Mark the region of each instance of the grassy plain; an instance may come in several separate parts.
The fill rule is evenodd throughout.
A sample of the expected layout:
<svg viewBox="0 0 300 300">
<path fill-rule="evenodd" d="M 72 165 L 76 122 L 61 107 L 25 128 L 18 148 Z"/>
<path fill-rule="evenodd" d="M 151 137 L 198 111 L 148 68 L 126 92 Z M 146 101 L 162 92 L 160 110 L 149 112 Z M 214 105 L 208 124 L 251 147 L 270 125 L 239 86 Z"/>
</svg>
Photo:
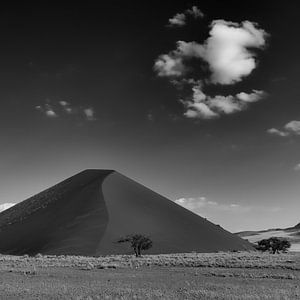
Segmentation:
<svg viewBox="0 0 300 300">
<path fill-rule="evenodd" d="M 300 299 L 300 255 L 296 253 L 274 255 L 255 252 L 241 252 L 225 253 L 210 254 L 198 253 L 163 255 L 146 255 L 140 258 L 124 255 L 96 257 L 62 256 L 43 256 L 39 255 L 35 257 L 21 256 L 0 256 L 0 299 L 142 299 L 286 299 Z"/>
</svg>

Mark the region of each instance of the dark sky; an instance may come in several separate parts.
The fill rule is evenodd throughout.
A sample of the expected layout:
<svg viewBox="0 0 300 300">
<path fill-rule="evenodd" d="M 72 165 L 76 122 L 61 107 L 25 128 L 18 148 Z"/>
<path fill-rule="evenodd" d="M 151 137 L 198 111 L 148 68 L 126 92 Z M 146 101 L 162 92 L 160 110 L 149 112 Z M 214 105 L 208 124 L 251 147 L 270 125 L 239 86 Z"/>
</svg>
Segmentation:
<svg viewBox="0 0 300 300">
<path fill-rule="evenodd" d="M 104 1 L 60 4 L 56 6 L 51 1 L 27 2 L 21 5 L 0 6 L 0 104 L 0 127 L 1 145 L 0 168 L 0 203 L 18 202 L 86 168 L 103 168 L 114 169 L 138 181 L 173 200 L 181 198 L 187 207 L 232 231 L 294 225 L 299 222 L 300 168 L 300 131 L 285 131 L 284 126 L 294 120 L 300 120 L 299 74 L 300 70 L 300 22 L 298 1 L 252 1 L 247 4 L 242 1 L 204 1 L 139 1 Z M 204 42 L 209 36 L 209 23 L 219 19 L 240 23 L 245 20 L 254 22 L 268 33 L 266 48 L 257 52 L 257 66 L 249 76 L 233 86 L 210 85 L 210 93 L 235 93 L 254 89 L 266 91 L 268 97 L 250 105 L 245 110 L 211 119 L 193 119 L 184 117 L 184 106 L 179 100 L 183 92 L 175 88 L 167 79 L 158 76 L 152 67 L 159 55 L 173 51 L 178 40 Z M 206 15 L 202 18 L 189 18 L 185 27 L 173 28 L 166 26 L 171 17 L 188 9 L 195 5 Z M 276 128 L 283 135 L 267 133 L 269 128 Z"/>
</svg>

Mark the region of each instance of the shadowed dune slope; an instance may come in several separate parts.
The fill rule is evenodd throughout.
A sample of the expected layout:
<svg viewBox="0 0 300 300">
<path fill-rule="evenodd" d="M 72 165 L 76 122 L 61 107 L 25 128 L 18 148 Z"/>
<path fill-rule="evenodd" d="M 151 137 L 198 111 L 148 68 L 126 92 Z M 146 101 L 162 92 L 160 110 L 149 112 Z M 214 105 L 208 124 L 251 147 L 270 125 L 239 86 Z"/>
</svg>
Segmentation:
<svg viewBox="0 0 300 300">
<path fill-rule="evenodd" d="M 38 253 L 49 254 L 89 255 L 122 254 L 132 253 L 128 245 L 115 243 L 119 238 L 127 234 L 140 233 L 150 236 L 153 241 L 153 247 L 147 253 L 174 253 L 195 251 L 200 252 L 208 252 L 252 249 L 251 245 L 246 241 L 232 234 L 187 210 L 138 183 L 114 171 L 108 170 L 86 170 L 22 202 L 0 214 L 0 253 L 15 254 L 34 254 Z"/>
<path fill-rule="evenodd" d="M 31 254 L 40 253 L 55 254 L 94 255 L 100 241 L 105 231 L 108 221 L 108 216 L 105 204 L 101 190 L 101 182 L 113 171 L 105 170 L 86 170 L 26 200 L 5 211 L 0 214 L 0 253 L 17 254 Z"/>
</svg>

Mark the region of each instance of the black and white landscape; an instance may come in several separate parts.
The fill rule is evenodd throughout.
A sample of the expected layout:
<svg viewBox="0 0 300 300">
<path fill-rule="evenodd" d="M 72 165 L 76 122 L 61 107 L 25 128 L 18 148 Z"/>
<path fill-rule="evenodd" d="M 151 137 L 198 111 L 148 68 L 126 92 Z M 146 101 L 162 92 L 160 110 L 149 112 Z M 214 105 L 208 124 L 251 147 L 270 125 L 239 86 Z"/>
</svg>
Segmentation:
<svg viewBox="0 0 300 300">
<path fill-rule="evenodd" d="M 0 253 L 21 255 L 26 254 L 34 255 L 38 254 L 75 255 L 95 256 L 117 254 L 131 254 L 130 248 L 126 245 L 116 243 L 120 238 L 133 233 L 140 232 L 148 236 L 155 242 L 148 254 L 199 252 L 207 252 L 249 250 L 253 249 L 251 244 L 198 216 L 115 171 L 105 170 L 86 170 L 38 194 L 0 214 L 0 238 L 2 242 L 0 248 Z"/>
<path fill-rule="evenodd" d="M 300 105 L 299 74 L 300 33 L 299 4 L 295 1 L 223 1 L 219 0 L 163 1 L 112 1 L 59 2 L 45 1 L 7 2 L 0 7 L 0 104 L 0 127 L 1 145 L 0 170 L 0 299 L 300 299 L 300 258 L 299 198 L 300 192 Z"/>
</svg>

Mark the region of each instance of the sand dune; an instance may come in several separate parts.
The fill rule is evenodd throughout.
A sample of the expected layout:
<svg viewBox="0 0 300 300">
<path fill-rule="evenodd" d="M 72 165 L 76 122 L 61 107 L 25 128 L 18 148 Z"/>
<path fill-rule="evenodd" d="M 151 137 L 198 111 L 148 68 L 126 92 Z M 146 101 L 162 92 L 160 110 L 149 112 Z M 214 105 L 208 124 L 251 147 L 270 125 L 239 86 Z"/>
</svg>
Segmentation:
<svg viewBox="0 0 300 300">
<path fill-rule="evenodd" d="M 146 253 L 178 253 L 195 251 L 200 252 L 208 252 L 251 249 L 251 245 L 246 241 L 232 234 L 187 210 L 138 183 L 114 171 L 108 170 L 86 170 L 16 205 L 0 214 L 0 253 L 17 254 L 34 254 L 38 253 L 52 254 L 94 255 L 117 254 L 124 254 L 131 253 L 131 249 L 125 244 L 115 243 L 119 238 L 127 234 L 140 233 L 150 236 L 153 241 L 153 248 Z"/>
<path fill-rule="evenodd" d="M 300 223 L 296 225 L 296 226 L 283 229 L 278 229 L 280 228 L 266 230 L 258 231 L 248 231 L 236 233 L 236 235 L 237 235 L 248 241 L 252 243 L 256 243 L 261 240 L 263 239 L 267 239 L 273 237 L 284 238 L 290 241 L 291 245 L 290 251 L 296 252 L 300 252 Z"/>
</svg>

